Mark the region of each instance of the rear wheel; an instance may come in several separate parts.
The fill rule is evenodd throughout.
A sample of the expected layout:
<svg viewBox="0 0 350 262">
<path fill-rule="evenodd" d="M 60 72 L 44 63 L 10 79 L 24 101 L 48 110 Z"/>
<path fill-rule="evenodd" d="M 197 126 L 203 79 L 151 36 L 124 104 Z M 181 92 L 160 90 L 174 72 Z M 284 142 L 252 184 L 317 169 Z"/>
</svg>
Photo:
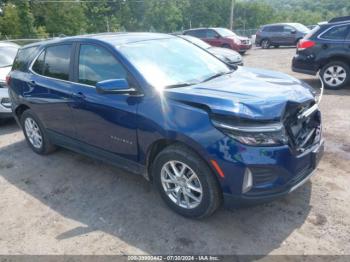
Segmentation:
<svg viewBox="0 0 350 262">
<path fill-rule="evenodd" d="M 320 73 L 320 74 L 325 85 L 325 88 L 336 90 L 343 88 L 348 82 L 349 84 L 350 74 L 350 70 L 349 66 L 345 63 L 340 61 L 335 61 L 329 63 L 323 67 Z"/>
<path fill-rule="evenodd" d="M 163 150 L 155 159 L 152 171 L 155 183 L 159 191 L 161 196 L 168 206 L 176 212 L 184 216 L 194 218 L 202 218 L 211 215 L 219 206 L 221 202 L 221 192 L 215 176 L 205 162 L 201 159 L 191 150 L 181 145 L 173 145 Z"/>
<path fill-rule="evenodd" d="M 50 153 L 55 150 L 55 146 L 50 142 L 43 126 L 40 121 L 31 110 L 27 110 L 23 112 L 23 113 L 20 119 L 21 124 L 27 142 L 33 151 L 39 154 L 45 155 Z"/>
<path fill-rule="evenodd" d="M 269 40 L 267 39 L 263 39 L 261 42 L 261 47 L 264 49 L 269 49 L 271 44 Z"/>
</svg>

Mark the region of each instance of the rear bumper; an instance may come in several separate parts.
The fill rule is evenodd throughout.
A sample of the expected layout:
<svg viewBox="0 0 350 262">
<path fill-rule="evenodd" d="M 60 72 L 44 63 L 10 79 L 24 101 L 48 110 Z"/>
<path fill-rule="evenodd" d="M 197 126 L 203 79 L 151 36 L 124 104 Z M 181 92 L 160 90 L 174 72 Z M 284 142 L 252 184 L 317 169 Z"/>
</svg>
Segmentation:
<svg viewBox="0 0 350 262">
<path fill-rule="evenodd" d="M 316 63 L 312 57 L 306 56 L 301 54 L 297 54 L 293 57 L 292 64 L 292 71 L 305 74 L 316 75 L 319 69 L 319 65 Z"/>
</svg>

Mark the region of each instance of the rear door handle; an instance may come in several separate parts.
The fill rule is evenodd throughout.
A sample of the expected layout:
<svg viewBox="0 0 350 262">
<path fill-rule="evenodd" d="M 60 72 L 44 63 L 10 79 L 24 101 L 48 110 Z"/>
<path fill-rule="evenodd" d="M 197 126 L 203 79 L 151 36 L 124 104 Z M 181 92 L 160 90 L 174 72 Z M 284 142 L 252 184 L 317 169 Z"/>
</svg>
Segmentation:
<svg viewBox="0 0 350 262">
<path fill-rule="evenodd" d="M 34 87 L 36 84 L 37 83 L 33 80 L 32 80 L 28 82 L 28 84 L 30 87 Z"/>
<path fill-rule="evenodd" d="M 81 92 L 76 92 L 78 93 L 73 93 L 73 97 L 83 99 L 85 99 L 85 95 Z"/>
</svg>

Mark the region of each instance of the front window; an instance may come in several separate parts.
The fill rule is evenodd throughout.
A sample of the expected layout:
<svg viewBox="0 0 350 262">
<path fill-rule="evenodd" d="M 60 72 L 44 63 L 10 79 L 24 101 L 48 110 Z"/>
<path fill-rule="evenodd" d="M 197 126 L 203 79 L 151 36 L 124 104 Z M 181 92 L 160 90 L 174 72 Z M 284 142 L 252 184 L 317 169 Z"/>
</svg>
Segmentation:
<svg viewBox="0 0 350 262">
<path fill-rule="evenodd" d="M 0 47 L 0 54 L 1 52 L 0 61 L 0 67 L 5 67 L 12 66 L 14 60 L 16 56 L 18 49 L 17 47 L 7 46 L 9 47 Z"/>
<path fill-rule="evenodd" d="M 158 89 L 162 89 L 171 86 L 195 84 L 206 80 L 216 75 L 230 73 L 228 66 L 202 49 L 180 38 L 168 38 L 166 39 L 145 41 L 132 43 L 120 46 L 118 48 L 123 55 L 136 67 L 149 83 Z"/>
<path fill-rule="evenodd" d="M 236 36 L 236 34 L 230 30 L 225 28 L 215 28 L 215 31 L 222 37 Z"/>
<path fill-rule="evenodd" d="M 105 80 L 116 79 L 125 79 L 127 75 L 126 71 L 122 66 L 110 52 L 101 47 L 93 45 L 81 45 L 80 49 L 79 58 L 79 77 L 78 79 L 79 83 L 95 86 L 97 82 Z"/>
</svg>

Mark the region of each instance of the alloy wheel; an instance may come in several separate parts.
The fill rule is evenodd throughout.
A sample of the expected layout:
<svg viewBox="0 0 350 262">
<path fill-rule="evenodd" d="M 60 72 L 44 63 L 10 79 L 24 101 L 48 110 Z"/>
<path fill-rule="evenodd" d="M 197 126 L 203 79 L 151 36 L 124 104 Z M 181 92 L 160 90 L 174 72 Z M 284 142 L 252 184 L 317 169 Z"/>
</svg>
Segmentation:
<svg viewBox="0 0 350 262">
<path fill-rule="evenodd" d="M 263 40 L 262 43 L 262 48 L 264 49 L 268 49 L 270 45 L 269 46 L 269 41 L 267 40 Z"/>
<path fill-rule="evenodd" d="M 164 190 L 169 199 L 177 205 L 183 208 L 190 209 L 196 208 L 202 201 L 203 193 L 203 189 L 199 179 L 197 175 L 189 166 L 182 162 L 178 161 L 169 161 L 164 164 L 161 170 L 161 182 Z"/>
<path fill-rule="evenodd" d="M 43 138 L 39 127 L 35 120 L 29 117 L 28 116 L 25 120 L 25 126 L 24 124 L 26 134 L 29 141 L 34 148 L 40 149 L 42 146 L 43 142 Z"/>
<path fill-rule="evenodd" d="M 338 86 L 342 84 L 343 84 L 347 77 L 347 75 L 346 70 L 341 66 L 337 65 L 333 65 L 329 67 L 324 71 L 323 78 L 324 82 L 329 86 L 334 87 Z"/>
</svg>

